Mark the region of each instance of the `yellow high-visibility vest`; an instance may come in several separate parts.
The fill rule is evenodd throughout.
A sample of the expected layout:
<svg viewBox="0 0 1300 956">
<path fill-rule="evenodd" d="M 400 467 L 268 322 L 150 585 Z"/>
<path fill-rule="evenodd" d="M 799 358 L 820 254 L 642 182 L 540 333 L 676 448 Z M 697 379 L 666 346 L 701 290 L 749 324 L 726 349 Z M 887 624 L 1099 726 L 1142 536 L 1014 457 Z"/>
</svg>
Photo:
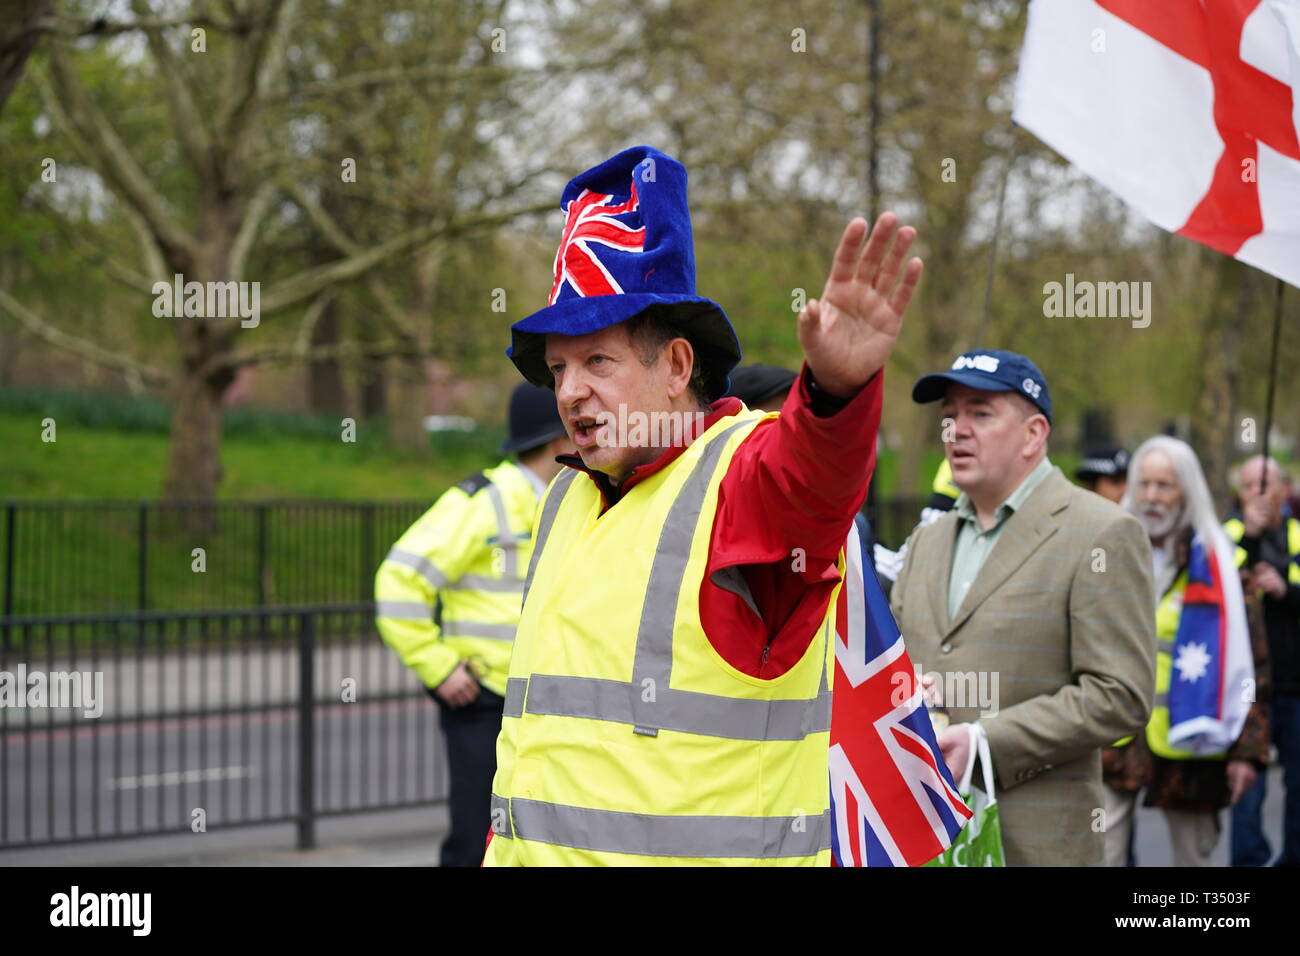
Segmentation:
<svg viewBox="0 0 1300 956">
<path fill-rule="evenodd" d="M 955 500 L 961 493 L 954 483 L 950 464 L 945 456 L 941 462 L 932 482 L 932 494 Z"/>
<path fill-rule="evenodd" d="M 1146 730 L 1148 742 L 1154 752 L 1169 759 L 1199 759 L 1203 756 L 1168 746 L 1169 719 L 1168 694 L 1172 664 L 1172 652 L 1186 581 L 1185 571 L 1157 608 L 1157 677 L 1155 705 Z M 1287 518 L 1288 583 L 1300 584 L 1300 566 L 1296 563 L 1300 553 L 1300 522 L 1293 518 Z M 1245 532 L 1244 524 L 1240 518 L 1231 518 L 1224 522 L 1223 527 L 1230 540 L 1236 545 L 1234 555 L 1237 568 L 1243 568 L 1248 554 L 1240 544 Z M 1131 736 L 1116 742 L 1113 746 L 1124 747 L 1133 740 Z M 1222 756 L 1205 759 L 1222 759 Z"/>
<path fill-rule="evenodd" d="M 463 659 L 486 689 L 504 697 L 512 645 L 517 628 L 526 569 L 532 553 L 532 528 L 538 502 L 534 486 L 518 464 L 506 461 L 451 488 L 399 538 L 375 575 L 376 621 L 382 637 L 429 688 L 441 684 Z"/>
<path fill-rule="evenodd" d="M 1169 692 L 1173 667 L 1173 650 L 1183 606 L 1184 594 L 1188 581 L 1188 572 L 1184 569 L 1158 605 L 1155 616 L 1157 644 L 1155 696 L 1152 710 L 1145 732 L 1148 746 L 1155 755 L 1172 760 L 1195 759 L 1224 759 L 1227 754 L 1209 755 L 1195 753 L 1170 746 L 1168 738 L 1170 725 Z"/>
<path fill-rule="evenodd" d="M 1294 518 L 1287 518 L 1288 577 L 1288 583 L 1300 585 L 1300 565 L 1297 560 L 1300 556 L 1300 521 Z M 1244 524 L 1240 518 L 1232 518 L 1224 522 L 1223 527 L 1229 538 L 1236 545 L 1235 558 L 1238 569 L 1243 567 L 1247 557 L 1246 551 L 1240 544 L 1245 532 Z"/>
<path fill-rule="evenodd" d="M 830 709 L 829 671 L 837 587 L 809 648 L 791 671 L 768 681 L 735 670 L 712 648 L 700 620 L 699 593 L 708 557 L 719 486 L 738 446 L 765 415 L 747 411 L 715 423 L 677 459 L 640 483 L 602 516 L 600 492 L 590 478 L 568 469 L 553 482 L 544 499 L 511 669 L 492 796 L 492 836 L 485 865 L 830 865 L 828 764 Z"/>
</svg>

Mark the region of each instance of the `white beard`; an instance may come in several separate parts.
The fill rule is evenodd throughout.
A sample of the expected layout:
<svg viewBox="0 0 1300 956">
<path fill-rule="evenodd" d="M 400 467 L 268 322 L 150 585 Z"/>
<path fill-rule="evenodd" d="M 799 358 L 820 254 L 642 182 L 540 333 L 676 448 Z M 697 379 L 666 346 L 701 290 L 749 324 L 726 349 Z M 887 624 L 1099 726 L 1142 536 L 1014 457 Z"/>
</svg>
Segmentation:
<svg viewBox="0 0 1300 956">
<path fill-rule="evenodd" d="M 1154 517 L 1143 511 L 1136 515 L 1151 539 L 1162 539 L 1172 532 L 1177 525 L 1184 509 L 1180 508 L 1175 511 L 1167 511 L 1163 509 L 1158 509 L 1164 513 Z"/>
</svg>

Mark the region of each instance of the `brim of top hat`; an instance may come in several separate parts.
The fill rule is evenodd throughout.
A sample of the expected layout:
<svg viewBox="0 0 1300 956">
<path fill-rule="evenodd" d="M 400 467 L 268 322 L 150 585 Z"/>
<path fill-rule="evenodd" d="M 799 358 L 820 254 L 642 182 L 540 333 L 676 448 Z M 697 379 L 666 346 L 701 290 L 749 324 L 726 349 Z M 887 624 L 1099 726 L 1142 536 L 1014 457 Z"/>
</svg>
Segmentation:
<svg viewBox="0 0 1300 956">
<path fill-rule="evenodd" d="M 572 298 L 540 310 L 514 324 L 512 328 L 512 344 L 506 353 L 526 379 L 536 385 L 553 388 L 553 377 L 545 362 L 546 334 L 578 336 L 597 332 L 646 312 L 657 314 L 689 331 L 705 374 L 709 402 L 728 392 L 730 371 L 741 361 L 741 351 L 734 330 L 721 307 L 710 299 L 689 295 L 631 293 Z"/>
</svg>

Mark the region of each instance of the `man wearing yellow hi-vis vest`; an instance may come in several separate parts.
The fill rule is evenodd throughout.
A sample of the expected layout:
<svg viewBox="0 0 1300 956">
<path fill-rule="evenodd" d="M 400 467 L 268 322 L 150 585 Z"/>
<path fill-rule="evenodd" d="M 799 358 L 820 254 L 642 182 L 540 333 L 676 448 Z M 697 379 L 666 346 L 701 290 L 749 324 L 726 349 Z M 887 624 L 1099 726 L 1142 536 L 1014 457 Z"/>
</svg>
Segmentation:
<svg viewBox="0 0 1300 956">
<path fill-rule="evenodd" d="M 846 539 L 872 471 L 885 365 L 921 271 L 920 260 L 903 261 L 915 232 L 883 214 L 868 239 L 866 222 L 855 218 L 842 236 L 822 298 L 805 303 L 797 324 L 806 364 L 779 414 L 752 411 L 724 394 L 740 350 L 722 308 L 696 294 L 685 171 L 677 161 L 650 147 L 634 147 L 580 175 L 563 192 L 566 221 L 548 307 L 514 324 L 510 357 L 529 381 L 550 386 L 578 455 L 568 457 L 543 501 L 509 678 L 494 784 L 487 865 L 828 865 L 830 856 L 829 755 L 831 635 Z"/>
<path fill-rule="evenodd" d="M 1157 657 L 1154 707 L 1142 736 L 1119 741 L 1107 755 L 1105 851 L 1108 865 L 1124 866 L 1138 789 L 1146 787 L 1145 806 L 1161 808 L 1169 827 L 1174 866 L 1208 866 L 1220 835 L 1219 811 L 1241 799 L 1268 761 L 1267 656 L 1255 596 L 1242 593 L 1232 546 L 1218 522 L 1205 478 L 1195 453 L 1186 443 L 1166 435 L 1145 441 L 1133 455 L 1132 474 L 1122 504 L 1140 519 L 1151 540 L 1157 599 L 1156 617 Z"/>
<path fill-rule="evenodd" d="M 450 779 L 450 830 L 439 855 L 442 866 L 476 866 L 481 860 L 495 760 L 495 740 L 500 727 L 510 655 L 518 622 L 524 572 L 531 556 L 533 520 L 546 483 L 560 470 L 554 456 L 569 446 L 550 391 L 522 382 L 512 393 L 509 412 L 510 435 L 501 452 L 518 456 L 472 476 L 447 491 L 394 545 L 377 571 L 375 582 L 377 624 L 383 638 L 415 672 L 439 706 L 440 723 L 446 739 Z"/>
<path fill-rule="evenodd" d="M 1292 482 L 1276 461 L 1257 455 L 1244 462 L 1236 484 L 1242 511 L 1224 524 L 1230 539 L 1237 545 L 1236 558 L 1248 590 L 1259 593 L 1268 647 L 1271 690 L 1269 720 L 1271 734 L 1282 769 L 1284 795 L 1282 843 L 1275 860 L 1260 817 L 1267 792 L 1267 775 L 1263 774 L 1232 809 L 1231 860 L 1232 866 L 1300 865 L 1300 522 L 1286 505 Z"/>
</svg>

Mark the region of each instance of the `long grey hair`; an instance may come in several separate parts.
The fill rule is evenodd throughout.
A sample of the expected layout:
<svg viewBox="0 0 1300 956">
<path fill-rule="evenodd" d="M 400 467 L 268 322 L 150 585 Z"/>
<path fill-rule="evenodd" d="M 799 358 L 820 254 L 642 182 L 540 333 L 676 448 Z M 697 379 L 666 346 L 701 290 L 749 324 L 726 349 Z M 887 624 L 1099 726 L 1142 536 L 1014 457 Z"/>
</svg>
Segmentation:
<svg viewBox="0 0 1300 956">
<path fill-rule="evenodd" d="M 1127 485 L 1121 506 L 1136 516 L 1142 512 L 1138 501 L 1139 469 L 1142 461 L 1149 452 L 1158 451 L 1166 455 L 1171 462 L 1184 499 L 1182 509 L 1174 525 L 1174 533 L 1180 532 L 1190 526 L 1206 545 L 1229 545 L 1221 527 L 1205 477 L 1195 452 L 1187 443 L 1171 436 L 1159 435 L 1145 440 L 1133 454 L 1129 464 Z"/>
</svg>

